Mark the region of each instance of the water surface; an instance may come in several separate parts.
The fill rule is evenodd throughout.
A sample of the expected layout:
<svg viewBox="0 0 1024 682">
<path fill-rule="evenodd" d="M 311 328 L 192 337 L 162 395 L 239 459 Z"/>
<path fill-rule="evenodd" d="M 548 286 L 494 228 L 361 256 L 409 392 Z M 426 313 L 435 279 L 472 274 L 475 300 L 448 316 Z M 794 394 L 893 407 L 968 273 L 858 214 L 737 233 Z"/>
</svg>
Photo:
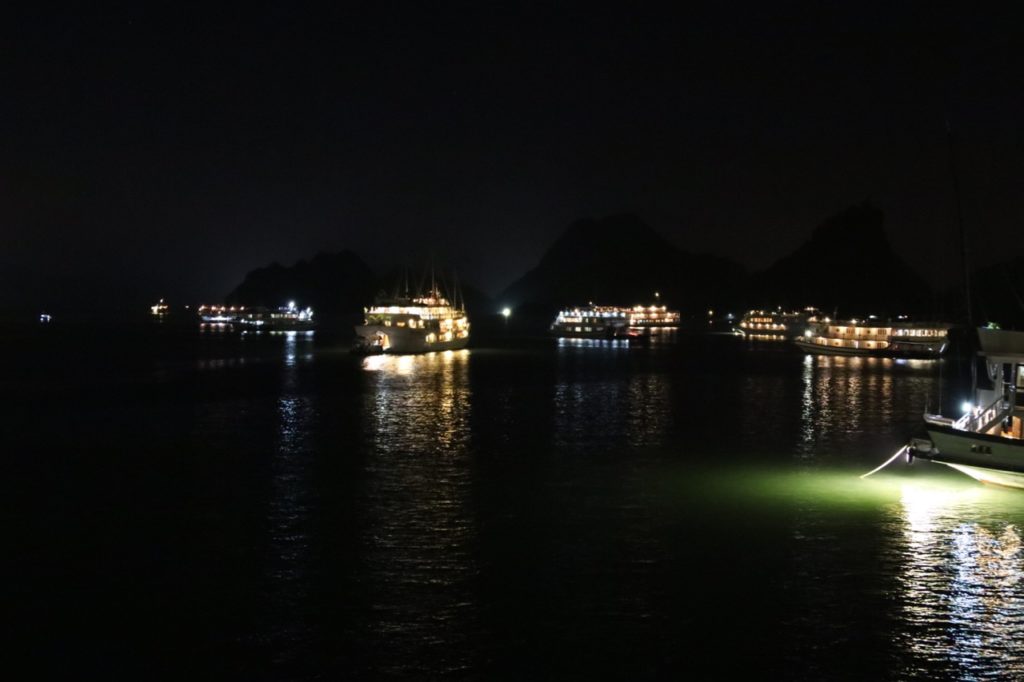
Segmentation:
<svg viewBox="0 0 1024 682">
<path fill-rule="evenodd" d="M 499 339 L 470 350 L 404 357 L 356 357 L 330 335 L 203 336 L 163 330 L 81 331 L 11 336 L 2 349 L 13 364 L 2 384 L 8 405 L 0 419 L 5 436 L 6 640 L 39 674 L 180 675 L 260 680 L 362 677 L 484 679 L 778 675 L 793 679 L 908 679 L 1014 677 L 1024 674 L 1024 596 L 1020 530 L 1024 525 L 1024 493 L 983 487 L 937 464 L 898 462 L 870 479 L 859 479 L 919 431 L 925 405 L 956 404 L 955 363 L 813 356 L 715 335 L 659 337 L 649 344 Z"/>
</svg>

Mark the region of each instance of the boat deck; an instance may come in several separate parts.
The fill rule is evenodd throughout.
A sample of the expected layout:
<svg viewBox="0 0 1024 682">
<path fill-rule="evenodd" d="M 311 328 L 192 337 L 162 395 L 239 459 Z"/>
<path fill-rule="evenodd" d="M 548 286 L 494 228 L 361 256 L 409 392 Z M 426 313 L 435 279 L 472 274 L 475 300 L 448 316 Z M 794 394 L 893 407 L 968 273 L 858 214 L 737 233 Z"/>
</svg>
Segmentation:
<svg viewBox="0 0 1024 682">
<path fill-rule="evenodd" d="M 1011 439 L 1020 440 L 1024 437 L 1024 425 L 1020 416 L 1014 416 L 1011 420 L 1011 426 L 1009 430 L 1004 429 L 1002 424 L 997 424 L 985 432 L 989 435 L 1002 437 Z"/>
</svg>

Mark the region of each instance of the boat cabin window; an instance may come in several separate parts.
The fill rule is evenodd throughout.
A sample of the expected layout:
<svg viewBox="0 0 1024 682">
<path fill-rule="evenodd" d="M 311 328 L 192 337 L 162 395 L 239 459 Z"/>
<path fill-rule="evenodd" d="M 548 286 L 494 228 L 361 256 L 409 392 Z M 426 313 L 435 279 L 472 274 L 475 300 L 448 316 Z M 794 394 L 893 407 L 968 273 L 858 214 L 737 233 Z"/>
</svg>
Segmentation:
<svg viewBox="0 0 1024 682">
<path fill-rule="evenodd" d="M 1017 371 L 1016 384 L 1018 388 L 1024 389 L 1024 365 L 1017 365 Z"/>
</svg>

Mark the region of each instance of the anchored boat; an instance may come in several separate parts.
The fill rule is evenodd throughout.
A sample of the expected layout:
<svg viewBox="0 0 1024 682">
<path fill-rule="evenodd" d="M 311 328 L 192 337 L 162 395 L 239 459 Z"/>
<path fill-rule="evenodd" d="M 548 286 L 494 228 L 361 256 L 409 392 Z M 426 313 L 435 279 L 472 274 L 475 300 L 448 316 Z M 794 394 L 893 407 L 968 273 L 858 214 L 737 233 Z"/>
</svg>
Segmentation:
<svg viewBox="0 0 1024 682">
<path fill-rule="evenodd" d="M 973 402 L 964 405 L 964 414 L 957 419 L 939 415 L 926 414 L 924 418 L 928 439 L 913 439 L 909 445 L 908 459 L 920 458 L 948 465 L 980 481 L 1024 489 L 1024 440 L 1022 436 L 1022 419 L 1024 407 L 1017 404 L 1017 393 L 1024 389 L 1024 332 L 1018 332 L 983 328 L 977 330 L 981 356 L 987 369 L 986 386 L 975 387 Z"/>
<path fill-rule="evenodd" d="M 613 306 L 589 306 L 569 308 L 560 310 L 550 327 L 552 335 L 562 338 L 579 338 L 620 339 L 629 337 L 629 315 L 627 309 Z"/>
<path fill-rule="evenodd" d="M 680 315 L 678 311 L 669 309 L 664 305 L 636 305 L 629 307 L 602 305 L 591 305 L 561 309 L 550 326 L 551 335 L 561 338 L 632 339 L 656 329 L 674 329 L 680 325 Z"/>
<path fill-rule="evenodd" d="M 939 358 L 948 347 L 949 334 L 952 324 L 940 322 L 910 322 L 902 320 L 892 323 L 884 323 L 871 320 L 861 320 L 839 321 L 812 317 L 808 321 L 808 326 L 803 336 L 794 338 L 794 343 L 801 349 L 813 353 L 839 355 L 872 355 L 886 357 L 925 358 Z"/>
<path fill-rule="evenodd" d="M 208 330 L 265 331 L 308 331 L 315 327 L 312 307 L 299 308 L 293 300 L 286 305 L 273 310 L 260 306 L 201 305 L 197 310 L 201 329 Z"/>
<path fill-rule="evenodd" d="M 409 297 L 398 297 L 377 300 L 374 305 L 365 309 L 364 323 L 355 327 L 358 339 L 357 352 L 403 354 L 466 348 L 469 340 L 470 324 L 463 305 L 452 305 L 434 285 L 428 295 Z"/>
<path fill-rule="evenodd" d="M 756 341 L 784 341 L 800 337 L 808 327 L 810 318 L 818 319 L 819 311 L 812 307 L 808 307 L 801 311 L 785 311 L 780 308 L 773 310 L 750 310 L 742 318 L 737 327 L 736 332 L 749 339 Z"/>
</svg>

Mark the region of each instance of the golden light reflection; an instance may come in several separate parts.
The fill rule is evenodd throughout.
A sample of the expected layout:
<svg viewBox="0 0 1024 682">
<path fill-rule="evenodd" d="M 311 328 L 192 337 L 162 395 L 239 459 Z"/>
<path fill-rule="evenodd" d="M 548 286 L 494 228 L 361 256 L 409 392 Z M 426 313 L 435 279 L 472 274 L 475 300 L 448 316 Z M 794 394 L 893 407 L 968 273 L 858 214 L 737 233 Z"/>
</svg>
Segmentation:
<svg viewBox="0 0 1024 682">
<path fill-rule="evenodd" d="M 671 423 L 671 382 L 666 374 L 650 372 L 633 372 L 625 376 L 612 370 L 616 366 L 613 354 L 605 356 L 608 372 L 594 376 L 586 381 L 580 381 L 577 376 L 584 358 L 582 354 L 566 353 L 559 356 L 559 379 L 553 386 L 552 402 L 555 440 L 559 447 L 571 450 L 589 451 L 596 447 L 615 446 L 617 438 L 631 447 L 660 446 Z"/>
<path fill-rule="evenodd" d="M 374 372 L 385 372 L 393 374 L 405 375 L 413 372 L 417 366 L 422 366 L 429 363 L 421 358 L 435 357 L 437 353 L 429 353 L 421 355 L 392 355 L 386 354 L 370 355 L 362 359 L 362 367 L 365 371 Z"/>
<path fill-rule="evenodd" d="M 360 557 L 366 595 L 375 618 L 366 624 L 370 631 L 364 635 L 372 640 L 386 632 L 393 651 L 392 671 L 409 671 L 426 658 L 451 655 L 455 669 L 471 664 L 452 653 L 451 638 L 437 633 L 452 630 L 450 624 L 459 623 L 458 632 L 474 632 L 479 607 L 473 585 L 479 570 L 475 558 L 477 532 L 471 509 L 474 480 L 471 452 L 471 415 L 470 350 L 461 350 L 410 356 L 371 356 L 363 360 L 367 383 L 362 418 L 372 453 L 365 465 L 365 484 L 358 504 L 364 524 L 359 530 L 365 550 Z"/>
<path fill-rule="evenodd" d="M 367 394 L 373 405 L 374 438 L 421 449 L 435 442 L 445 449 L 469 438 L 468 417 L 470 408 L 468 372 L 469 350 L 463 349 L 412 355 L 373 355 L 363 359 L 362 368 L 377 375 L 374 380 L 375 385 Z"/>
<path fill-rule="evenodd" d="M 801 373 L 802 386 L 801 403 L 801 455 L 807 457 L 816 453 L 822 445 L 829 445 L 832 440 L 846 438 L 852 433 L 864 431 L 869 424 L 888 421 L 896 411 L 895 404 L 897 400 L 905 401 L 917 398 L 919 386 L 911 380 L 900 377 L 900 391 L 896 391 L 893 372 L 896 365 L 892 359 L 872 357 L 816 355 L 804 355 Z M 913 387 L 912 391 L 907 390 L 908 385 Z"/>
<path fill-rule="evenodd" d="M 963 488 L 926 487 L 907 484 L 900 493 L 900 515 L 904 528 L 900 550 L 903 566 L 898 575 L 903 624 L 902 643 L 918 660 L 915 667 L 919 670 L 943 669 L 953 677 L 1019 679 L 1024 673 L 1024 655 L 1019 644 L 1024 636 L 1024 558 L 1019 527 L 1009 520 L 982 522 L 977 519 L 1000 517 L 999 502 L 1006 501 L 1018 517 L 1020 500 L 1005 497 L 1014 493 L 977 487 Z"/>
</svg>

